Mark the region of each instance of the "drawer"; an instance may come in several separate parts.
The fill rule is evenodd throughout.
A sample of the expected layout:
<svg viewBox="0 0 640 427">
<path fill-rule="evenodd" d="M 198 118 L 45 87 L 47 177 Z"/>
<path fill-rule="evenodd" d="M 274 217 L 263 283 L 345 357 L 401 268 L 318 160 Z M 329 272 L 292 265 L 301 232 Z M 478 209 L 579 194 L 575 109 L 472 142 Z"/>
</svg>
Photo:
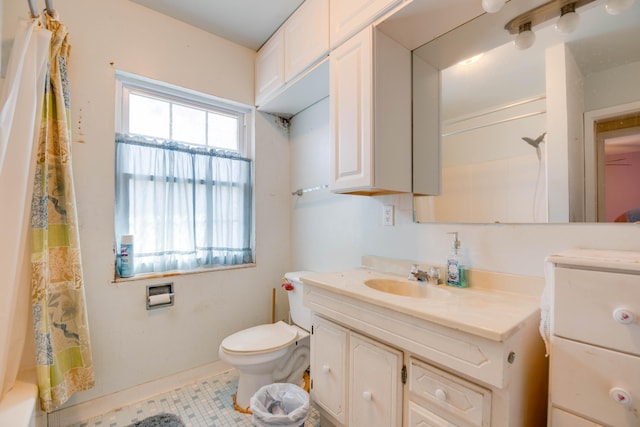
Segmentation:
<svg viewBox="0 0 640 427">
<path fill-rule="evenodd" d="M 604 427 L 604 426 L 574 415 L 564 411 L 557 408 L 552 408 L 551 415 L 551 422 L 550 427 Z"/>
<path fill-rule="evenodd" d="M 554 335 L 567 338 L 633 354 L 640 355 L 640 324 L 637 318 L 626 324 L 620 319 L 614 319 L 615 310 L 624 310 L 631 315 L 640 316 L 640 275 L 610 272 L 593 271 L 564 268 L 556 268 L 554 280 Z M 621 315 L 625 311 L 618 311 Z"/>
<path fill-rule="evenodd" d="M 409 365 L 409 390 L 413 397 L 422 399 L 427 405 L 440 409 L 439 413 L 447 413 L 472 425 L 484 427 L 490 425 L 491 403 L 491 391 L 481 387 L 420 361 L 411 358 Z"/>
<path fill-rule="evenodd" d="M 619 427 L 640 426 L 640 357 L 634 356 L 560 338 L 553 337 L 550 364 L 550 398 L 553 405 L 608 425 Z M 625 392 L 629 397 L 628 404 L 615 400 L 623 397 Z"/>
<path fill-rule="evenodd" d="M 428 410 L 410 401 L 408 404 L 408 416 L 407 427 L 457 427 L 456 425 L 442 418 Z"/>
</svg>

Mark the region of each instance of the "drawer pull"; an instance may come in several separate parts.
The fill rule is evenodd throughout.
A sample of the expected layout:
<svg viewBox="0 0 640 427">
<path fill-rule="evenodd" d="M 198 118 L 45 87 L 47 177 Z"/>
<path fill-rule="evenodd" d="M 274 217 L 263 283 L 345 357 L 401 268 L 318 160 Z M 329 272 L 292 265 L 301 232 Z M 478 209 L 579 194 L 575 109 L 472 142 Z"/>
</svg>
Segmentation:
<svg viewBox="0 0 640 427">
<path fill-rule="evenodd" d="M 435 397 L 439 400 L 442 401 L 446 401 L 447 397 L 446 393 L 444 390 L 440 389 L 436 389 L 435 393 Z"/>
<path fill-rule="evenodd" d="M 620 404 L 624 406 L 631 406 L 632 400 L 630 393 L 621 388 L 615 387 L 610 390 L 609 394 L 615 402 Z"/>
<path fill-rule="evenodd" d="M 330 369 L 329 365 L 326 365 L 326 364 L 322 366 L 322 372 L 326 374 L 328 374 L 329 373 L 331 369 Z"/>
<path fill-rule="evenodd" d="M 369 391 L 365 391 L 362 396 L 365 401 L 371 401 L 372 399 L 372 393 Z"/>
<path fill-rule="evenodd" d="M 618 308 L 613 311 L 613 317 L 616 322 L 620 324 L 626 325 L 630 324 L 635 323 L 636 318 L 635 314 L 627 309 L 622 308 Z"/>
</svg>

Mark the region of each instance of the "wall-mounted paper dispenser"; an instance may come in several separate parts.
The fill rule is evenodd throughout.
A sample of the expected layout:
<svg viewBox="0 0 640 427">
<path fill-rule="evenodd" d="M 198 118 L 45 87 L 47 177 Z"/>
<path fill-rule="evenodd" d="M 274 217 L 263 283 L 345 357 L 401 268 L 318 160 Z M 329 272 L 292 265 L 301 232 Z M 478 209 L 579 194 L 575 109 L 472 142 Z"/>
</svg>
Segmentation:
<svg viewBox="0 0 640 427">
<path fill-rule="evenodd" d="M 146 306 L 147 310 L 149 310 L 158 308 L 167 307 L 174 305 L 174 294 L 173 283 L 166 283 L 168 284 L 154 285 L 148 285 L 146 288 Z"/>
</svg>

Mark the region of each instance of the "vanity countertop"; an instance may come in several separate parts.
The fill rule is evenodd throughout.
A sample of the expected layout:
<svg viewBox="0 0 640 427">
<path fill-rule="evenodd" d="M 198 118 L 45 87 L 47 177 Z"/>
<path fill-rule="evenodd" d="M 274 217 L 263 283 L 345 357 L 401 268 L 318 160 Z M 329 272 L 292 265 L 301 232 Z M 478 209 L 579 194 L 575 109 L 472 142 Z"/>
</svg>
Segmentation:
<svg viewBox="0 0 640 427">
<path fill-rule="evenodd" d="M 518 331 L 522 323 L 540 310 L 540 297 L 530 293 L 506 292 L 503 288 L 499 289 L 479 288 L 473 287 L 461 289 L 444 285 L 438 285 L 434 297 L 420 298 L 401 296 L 372 289 L 364 284 L 367 279 L 386 278 L 405 281 L 405 277 L 364 268 L 343 271 L 305 274 L 301 279 L 303 283 L 394 311 L 496 341 L 504 341 Z M 519 276 L 508 276 L 516 281 Z M 515 282 L 512 287 L 516 291 L 518 287 Z"/>
</svg>

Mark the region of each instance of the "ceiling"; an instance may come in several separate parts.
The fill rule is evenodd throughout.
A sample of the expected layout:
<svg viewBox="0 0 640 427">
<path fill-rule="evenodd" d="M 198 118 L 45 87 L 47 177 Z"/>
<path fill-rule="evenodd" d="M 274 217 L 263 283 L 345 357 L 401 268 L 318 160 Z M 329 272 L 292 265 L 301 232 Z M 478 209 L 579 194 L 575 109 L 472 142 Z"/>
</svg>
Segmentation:
<svg viewBox="0 0 640 427">
<path fill-rule="evenodd" d="M 191 25 L 251 49 L 258 50 L 280 26 L 297 8 L 304 0 L 160 0 L 129 0 L 133 2 Z"/>
</svg>

